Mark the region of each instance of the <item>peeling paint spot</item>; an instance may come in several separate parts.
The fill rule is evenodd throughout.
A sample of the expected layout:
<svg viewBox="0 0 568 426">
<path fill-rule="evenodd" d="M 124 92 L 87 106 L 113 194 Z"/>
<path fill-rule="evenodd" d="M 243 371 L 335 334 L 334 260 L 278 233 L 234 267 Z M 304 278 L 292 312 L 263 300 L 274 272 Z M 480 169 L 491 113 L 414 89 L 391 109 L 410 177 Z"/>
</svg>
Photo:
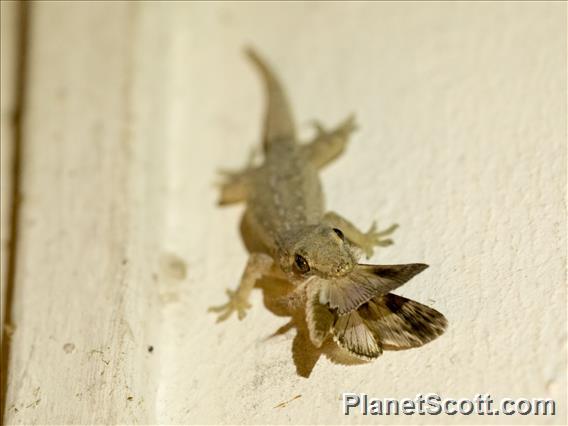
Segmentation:
<svg viewBox="0 0 568 426">
<path fill-rule="evenodd" d="M 181 281 L 185 279 L 187 275 L 187 266 L 184 260 L 176 255 L 172 254 L 163 254 L 160 260 L 160 267 L 161 271 L 165 278 Z"/>
<path fill-rule="evenodd" d="M 63 349 L 67 354 L 72 353 L 75 349 L 75 345 L 72 343 L 67 343 L 63 345 Z"/>
<path fill-rule="evenodd" d="M 180 298 L 178 285 L 187 278 L 187 266 L 184 260 L 175 254 L 167 253 L 163 253 L 160 257 L 159 263 L 158 284 L 160 288 L 160 299 L 163 304 L 178 302 Z"/>
</svg>

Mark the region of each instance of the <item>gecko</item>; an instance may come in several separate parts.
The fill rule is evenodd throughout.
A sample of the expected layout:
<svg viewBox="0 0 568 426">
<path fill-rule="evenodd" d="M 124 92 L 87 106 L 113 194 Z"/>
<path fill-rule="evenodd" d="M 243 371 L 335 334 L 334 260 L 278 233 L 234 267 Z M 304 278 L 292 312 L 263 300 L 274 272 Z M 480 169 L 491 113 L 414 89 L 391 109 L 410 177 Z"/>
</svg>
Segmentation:
<svg viewBox="0 0 568 426">
<path fill-rule="evenodd" d="M 305 315 L 311 341 L 318 348 L 331 335 L 338 345 L 354 356 L 367 360 L 376 358 L 386 349 L 403 349 L 420 346 L 442 334 L 447 324 L 445 317 L 437 311 L 419 303 L 390 293 L 428 267 L 421 263 L 396 265 L 373 265 L 358 263 L 361 256 L 371 257 L 375 248 L 394 244 L 388 236 L 394 232 L 398 224 L 379 231 L 375 221 L 365 233 L 338 213 L 326 210 L 319 172 L 344 152 L 356 127 L 355 118 L 351 115 L 335 128 L 328 130 L 318 121 L 314 121 L 316 136 L 307 144 L 299 142 L 295 122 L 286 93 L 271 67 L 250 47 L 244 52 L 260 74 L 265 86 L 266 106 L 262 139 L 263 163 L 256 166 L 251 158 L 243 169 L 224 173 L 224 180 L 220 185 L 220 206 L 246 202 L 243 222 L 259 242 L 258 247 L 251 253 L 236 290 L 227 290 L 229 302 L 208 309 L 218 314 L 218 321 L 226 320 L 234 313 L 242 320 L 250 306 L 249 298 L 257 280 L 264 276 L 283 277 L 295 286 L 305 305 Z"/>
</svg>

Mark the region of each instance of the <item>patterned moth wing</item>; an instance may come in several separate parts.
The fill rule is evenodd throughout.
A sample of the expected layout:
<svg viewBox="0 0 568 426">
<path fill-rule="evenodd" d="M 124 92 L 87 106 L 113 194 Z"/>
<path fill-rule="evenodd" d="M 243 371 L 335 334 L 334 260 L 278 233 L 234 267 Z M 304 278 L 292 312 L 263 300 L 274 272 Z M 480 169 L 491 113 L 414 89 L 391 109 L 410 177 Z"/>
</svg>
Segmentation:
<svg viewBox="0 0 568 426">
<path fill-rule="evenodd" d="M 329 310 L 327 306 L 320 303 L 319 300 L 320 285 L 315 284 L 307 288 L 306 295 L 306 320 L 310 339 L 316 347 L 320 348 L 329 334 L 333 325 L 336 316 Z"/>
<path fill-rule="evenodd" d="M 327 304 L 331 309 L 336 311 L 340 316 L 346 314 L 356 309 L 376 296 L 386 294 L 407 282 L 413 277 L 428 267 L 428 265 L 422 264 L 387 265 L 370 265 L 358 264 L 351 273 L 343 277 L 336 279 L 321 281 L 320 289 L 321 288 L 319 301 L 323 304 Z"/>
<path fill-rule="evenodd" d="M 359 313 L 373 334 L 378 336 L 383 347 L 390 350 L 402 350 L 422 346 L 444 333 L 448 323 L 444 315 L 434 309 L 415 301 L 393 294 L 387 294 L 376 297 L 359 309 Z"/>
<path fill-rule="evenodd" d="M 381 355 L 383 350 L 397 350 L 408 349 L 421 346 L 433 340 L 444 332 L 448 324 L 446 318 L 440 313 L 434 309 L 412 300 L 390 293 L 385 295 L 377 296 L 357 309 L 345 315 L 339 315 L 331 330 L 336 342 L 350 353 L 360 358 L 368 360 L 376 358 Z"/>
<path fill-rule="evenodd" d="M 382 355 L 383 349 L 379 341 L 368 326 L 363 318 L 362 319 L 356 310 L 346 315 L 338 316 L 333 328 L 333 336 L 336 343 L 351 354 L 359 358 L 366 360 L 372 360 Z"/>
</svg>

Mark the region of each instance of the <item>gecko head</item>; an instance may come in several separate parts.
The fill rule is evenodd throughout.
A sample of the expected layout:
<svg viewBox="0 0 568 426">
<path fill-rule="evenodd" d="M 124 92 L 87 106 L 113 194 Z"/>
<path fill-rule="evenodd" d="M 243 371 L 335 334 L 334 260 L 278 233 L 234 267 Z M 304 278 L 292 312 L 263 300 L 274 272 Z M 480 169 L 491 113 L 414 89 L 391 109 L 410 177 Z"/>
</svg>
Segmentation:
<svg viewBox="0 0 568 426">
<path fill-rule="evenodd" d="M 297 280 L 302 280 L 310 276 L 318 276 L 324 278 L 341 277 L 351 272 L 357 263 L 356 259 L 349 245 L 346 241 L 341 230 L 323 225 L 316 225 L 304 226 L 299 229 L 295 229 L 285 238 L 284 249 L 280 258 L 280 265 L 283 271 Z"/>
</svg>

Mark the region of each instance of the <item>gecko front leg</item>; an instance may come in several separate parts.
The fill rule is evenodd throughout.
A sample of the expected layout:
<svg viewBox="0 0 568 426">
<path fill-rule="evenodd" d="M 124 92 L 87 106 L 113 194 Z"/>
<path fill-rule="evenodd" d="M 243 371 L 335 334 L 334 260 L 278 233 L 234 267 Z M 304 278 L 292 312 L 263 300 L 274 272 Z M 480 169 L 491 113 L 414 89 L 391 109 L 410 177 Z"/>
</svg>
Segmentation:
<svg viewBox="0 0 568 426">
<path fill-rule="evenodd" d="M 210 307 L 208 312 L 214 312 L 220 314 L 217 320 L 219 322 L 226 320 L 235 310 L 240 321 L 246 316 L 246 309 L 250 308 L 249 298 L 252 290 L 257 280 L 263 276 L 269 273 L 273 264 L 273 259 L 269 255 L 262 253 L 252 253 L 250 256 L 242 276 L 240 284 L 236 290 L 226 290 L 230 300 L 225 304 L 218 306 Z"/>
<path fill-rule="evenodd" d="M 369 231 L 365 232 L 360 231 L 355 225 L 335 212 L 329 212 L 324 215 L 323 221 L 332 227 L 340 230 L 344 235 L 346 239 L 356 246 L 363 250 L 368 259 L 372 256 L 375 246 L 387 246 L 393 244 L 393 240 L 389 238 L 382 238 L 391 234 L 397 229 L 398 225 L 394 224 L 382 231 L 376 231 L 376 222 L 373 222 Z"/>
</svg>

